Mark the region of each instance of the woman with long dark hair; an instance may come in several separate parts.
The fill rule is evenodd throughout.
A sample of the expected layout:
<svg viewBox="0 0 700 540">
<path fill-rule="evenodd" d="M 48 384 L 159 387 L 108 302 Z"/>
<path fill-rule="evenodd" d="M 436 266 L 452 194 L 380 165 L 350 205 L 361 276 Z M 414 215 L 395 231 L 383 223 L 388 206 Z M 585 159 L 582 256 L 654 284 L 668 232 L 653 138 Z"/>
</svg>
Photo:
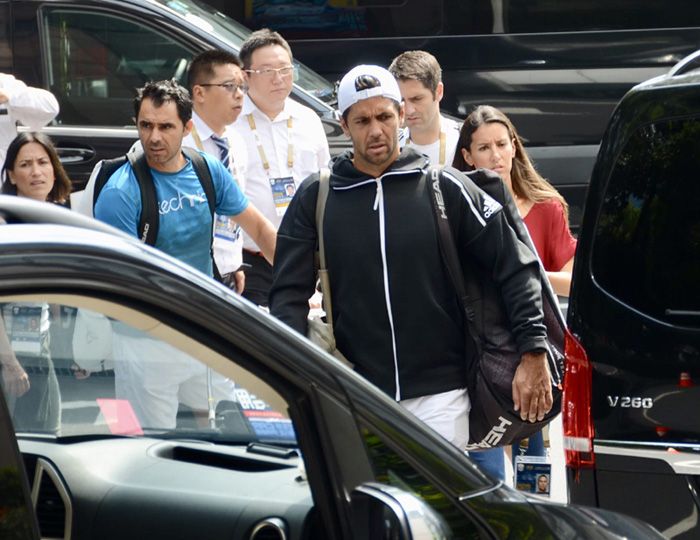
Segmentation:
<svg viewBox="0 0 700 540">
<path fill-rule="evenodd" d="M 536 171 L 513 124 L 503 112 L 493 106 L 483 105 L 473 110 L 463 123 L 453 163 L 454 167 L 462 171 L 483 168 L 492 170 L 501 175 L 515 201 L 555 292 L 561 296 L 568 296 L 570 287 L 576 244 L 568 225 L 568 205 L 559 192 Z"/>
<path fill-rule="evenodd" d="M 4 330 L 0 345 L 3 389 L 11 411 L 15 430 L 48 433 L 57 433 L 60 423 L 60 391 L 54 365 L 49 351 L 50 305 L 42 302 L 12 302 L 1 305 L 0 314 L 3 320 L 0 330 Z M 9 145 L 2 171 L 2 193 L 57 204 L 65 204 L 71 192 L 71 184 L 61 164 L 54 146 L 48 137 L 40 133 L 25 132 L 19 134 Z"/>
<path fill-rule="evenodd" d="M 62 165 L 51 140 L 45 134 L 33 132 L 25 132 L 19 134 L 9 145 L 1 175 L 2 181 L 2 187 L 0 191 L 4 194 L 21 196 L 52 203 L 65 204 L 71 194 L 71 183 Z"/>
</svg>

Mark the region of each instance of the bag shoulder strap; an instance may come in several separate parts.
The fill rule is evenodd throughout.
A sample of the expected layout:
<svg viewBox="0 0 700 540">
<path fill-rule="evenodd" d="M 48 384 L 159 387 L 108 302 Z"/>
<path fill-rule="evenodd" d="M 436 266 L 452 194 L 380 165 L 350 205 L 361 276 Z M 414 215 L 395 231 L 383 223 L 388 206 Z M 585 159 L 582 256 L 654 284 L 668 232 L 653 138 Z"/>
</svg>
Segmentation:
<svg viewBox="0 0 700 540">
<path fill-rule="evenodd" d="M 123 166 L 127 161 L 127 156 L 124 155 L 119 157 L 111 159 L 104 159 L 99 162 L 99 170 L 95 178 L 93 193 L 92 207 L 94 216 L 94 208 L 97 202 L 99 196 L 102 190 L 116 170 Z"/>
<path fill-rule="evenodd" d="M 128 152 L 127 158 L 133 170 L 138 182 L 142 201 L 141 215 L 138 226 L 138 235 L 140 240 L 148 245 L 154 246 L 158 235 L 159 224 L 158 203 L 155 185 L 143 151 Z"/>
<path fill-rule="evenodd" d="M 182 146 L 182 151 L 191 161 L 196 174 L 205 194 L 208 203 L 212 221 L 212 227 L 215 227 L 216 193 L 210 169 L 205 159 L 200 152 L 194 149 Z M 218 268 L 214 257 L 213 246 L 213 235 L 212 233 L 210 248 L 212 263 L 213 278 L 221 283 L 223 279 Z"/>
<path fill-rule="evenodd" d="M 447 270 L 456 292 L 464 308 L 469 320 L 473 320 L 473 314 L 469 304 L 469 298 L 467 294 L 462 268 L 447 215 L 440 182 L 441 178 L 441 169 L 432 166 L 428 169 L 431 188 L 431 199 L 438 232 L 439 247 Z"/>
<path fill-rule="evenodd" d="M 323 307 L 326 314 L 326 319 L 332 330 L 333 328 L 332 313 L 332 303 L 329 276 L 326 262 L 324 242 L 324 233 L 323 228 L 326 204 L 329 192 L 330 169 L 325 167 L 319 171 L 319 189 L 317 197 L 315 216 L 318 241 L 317 263 L 318 275 L 321 285 L 323 297 Z"/>
<path fill-rule="evenodd" d="M 207 199 L 212 217 L 212 220 L 215 213 L 216 207 L 216 193 L 211 172 L 207 163 L 203 156 L 196 150 L 188 147 L 187 147 L 182 146 L 183 153 L 191 160 L 193 167 L 207 198 Z"/>
<path fill-rule="evenodd" d="M 326 264 L 324 244 L 324 236 L 323 225 L 324 221 L 326 204 L 329 191 L 330 168 L 321 168 L 319 175 L 319 189 L 317 198 L 315 216 L 318 239 L 319 269 L 326 270 Z"/>
</svg>

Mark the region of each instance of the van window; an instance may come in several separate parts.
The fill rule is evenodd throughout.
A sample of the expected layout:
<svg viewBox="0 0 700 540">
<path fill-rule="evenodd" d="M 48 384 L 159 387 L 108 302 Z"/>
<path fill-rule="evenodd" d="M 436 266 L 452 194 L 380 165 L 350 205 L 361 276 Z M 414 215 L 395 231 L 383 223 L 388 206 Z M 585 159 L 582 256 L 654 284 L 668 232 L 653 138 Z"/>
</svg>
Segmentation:
<svg viewBox="0 0 700 540">
<path fill-rule="evenodd" d="M 47 61 L 50 88 L 59 101 L 60 112 L 56 122 L 65 125 L 104 126 L 119 126 L 132 125 L 133 110 L 132 101 L 136 89 L 148 81 L 175 78 L 185 84 L 188 63 L 193 53 L 166 35 L 141 24 L 106 12 L 92 12 L 62 9 L 46 10 L 44 19 L 48 48 Z"/>
<path fill-rule="evenodd" d="M 697 171 L 697 157 L 700 153 L 700 117 L 660 122 L 643 127 L 632 136 L 620 154 L 611 175 L 598 220 L 592 253 L 592 269 L 594 278 L 607 292 L 636 309 L 654 318 L 674 324 L 698 326 L 700 319 L 700 213 L 697 206 L 700 199 L 700 184 Z"/>
<path fill-rule="evenodd" d="M 579 0 L 563 3 L 559 0 L 446 0 L 430 2 L 422 0 L 257 0 L 251 3 L 246 2 L 245 23 L 252 28 L 271 27 L 281 32 L 289 39 L 339 38 L 348 37 L 374 37 L 385 38 L 418 36 L 556 32 L 575 31 L 642 29 L 658 28 L 660 20 L 666 28 L 687 27 L 690 23 L 688 15 L 696 12 L 696 0 L 683 0 L 675 3 L 672 9 L 665 3 L 641 3 L 637 0 Z M 234 1 L 227 9 L 240 12 Z"/>
</svg>

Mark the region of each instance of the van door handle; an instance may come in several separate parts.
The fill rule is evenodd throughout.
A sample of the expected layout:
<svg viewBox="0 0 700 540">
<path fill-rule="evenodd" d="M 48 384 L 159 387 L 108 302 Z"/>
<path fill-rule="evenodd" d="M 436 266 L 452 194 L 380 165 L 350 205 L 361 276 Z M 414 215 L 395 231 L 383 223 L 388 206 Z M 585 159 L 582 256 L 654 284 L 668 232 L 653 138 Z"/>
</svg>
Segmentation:
<svg viewBox="0 0 700 540">
<path fill-rule="evenodd" d="M 65 147 L 57 146 L 56 149 L 62 164 L 75 164 L 88 162 L 94 158 L 96 154 L 95 150 L 91 148 L 69 147 Z"/>
</svg>

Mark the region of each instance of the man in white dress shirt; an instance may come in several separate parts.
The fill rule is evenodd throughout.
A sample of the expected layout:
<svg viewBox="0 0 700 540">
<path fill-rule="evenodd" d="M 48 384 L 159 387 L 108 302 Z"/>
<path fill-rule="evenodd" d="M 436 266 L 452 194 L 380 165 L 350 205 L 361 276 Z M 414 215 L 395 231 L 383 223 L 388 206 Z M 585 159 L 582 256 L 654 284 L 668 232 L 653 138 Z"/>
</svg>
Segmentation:
<svg viewBox="0 0 700 540">
<path fill-rule="evenodd" d="M 429 158 L 432 165 L 439 166 L 452 165 L 461 126 L 460 124 L 440 114 L 440 102 L 443 98 L 444 88 L 441 78 L 442 70 L 435 57 L 430 53 L 423 51 L 407 51 L 398 56 L 392 61 L 389 70 L 398 82 L 405 109 L 405 128 L 402 134 L 402 141 L 404 145 L 412 147 Z"/>
<path fill-rule="evenodd" d="M 8 146 L 17 134 L 17 123 L 19 122 L 33 130 L 38 130 L 50 122 L 59 113 L 59 105 L 53 94 L 46 90 L 38 88 L 30 87 L 10 74 L 0 73 L 0 169 L 2 168 Z"/>
<path fill-rule="evenodd" d="M 245 141 L 231 128 L 241 112 L 247 85 L 239 57 L 222 50 L 208 50 L 193 58 L 188 71 L 188 81 L 193 104 L 193 128 L 190 134 L 183 139 L 183 145 L 201 150 L 221 160 L 229 170 L 241 189 L 245 190 L 245 179 L 248 157 Z M 243 238 L 241 229 L 230 217 L 217 215 L 214 232 L 214 259 L 223 282 L 240 294 L 245 287 L 245 274 L 242 268 L 242 256 Z"/>
<path fill-rule="evenodd" d="M 239 52 L 248 83 L 248 93 L 244 99 L 242 112 L 233 127 L 245 140 L 248 152 L 248 164 L 245 193 L 249 199 L 277 228 L 297 187 L 305 178 L 328 164 L 330 156 L 327 140 L 320 119 L 314 111 L 288 98 L 293 86 L 295 71 L 290 47 L 281 35 L 268 29 L 263 29 L 252 33 L 242 45 Z M 272 268 L 261 255 L 259 247 L 244 234 L 243 261 L 251 266 L 246 272 L 246 286 L 243 296 L 260 305 L 268 305 L 268 294 L 272 279 Z"/>
</svg>

